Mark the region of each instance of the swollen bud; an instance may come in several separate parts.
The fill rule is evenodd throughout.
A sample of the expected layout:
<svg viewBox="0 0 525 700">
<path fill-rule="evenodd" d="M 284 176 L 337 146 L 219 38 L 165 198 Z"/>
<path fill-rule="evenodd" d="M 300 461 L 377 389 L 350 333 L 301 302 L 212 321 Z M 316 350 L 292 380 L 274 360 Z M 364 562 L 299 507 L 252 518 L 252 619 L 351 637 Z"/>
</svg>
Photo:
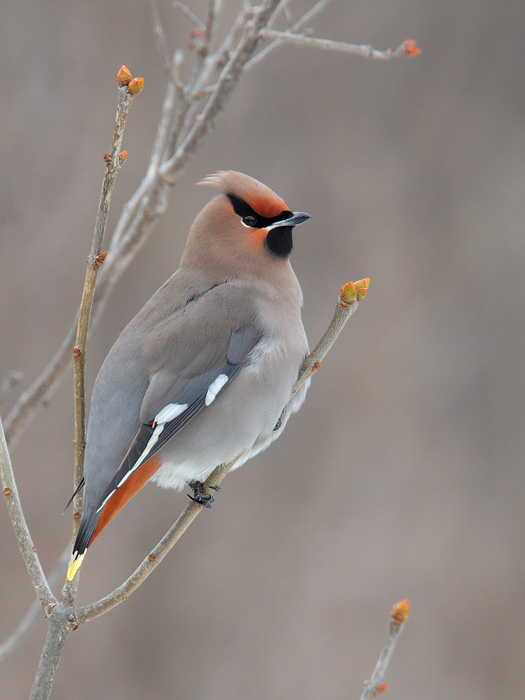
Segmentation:
<svg viewBox="0 0 525 700">
<path fill-rule="evenodd" d="M 394 625 L 399 626 L 405 622 L 408 618 L 410 614 L 410 606 L 408 600 L 404 600 L 400 601 L 393 606 L 390 617 Z"/>
<path fill-rule="evenodd" d="M 407 40 L 404 42 L 405 54 L 408 55 L 413 55 L 411 56 L 419 55 L 421 52 L 419 48 L 418 48 L 415 40 Z"/>
<path fill-rule="evenodd" d="M 367 294 L 369 286 L 370 281 L 369 277 L 355 282 L 357 294 L 357 301 L 361 301 Z"/>
<path fill-rule="evenodd" d="M 356 287 L 352 281 L 350 281 L 341 287 L 340 297 L 340 301 L 341 305 L 346 306 L 353 304 L 357 296 L 357 292 Z"/>
<path fill-rule="evenodd" d="M 128 87 L 128 93 L 135 96 L 141 92 L 144 86 L 144 78 L 134 78 L 129 82 Z"/>
<path fill-rule="evenodd" d="M 117 80 L 120 87 L 124 86 L 129 84 L 132 79 L 131 73 L 124 64 L 120 69 L 117 75 Z"/>
</svg>

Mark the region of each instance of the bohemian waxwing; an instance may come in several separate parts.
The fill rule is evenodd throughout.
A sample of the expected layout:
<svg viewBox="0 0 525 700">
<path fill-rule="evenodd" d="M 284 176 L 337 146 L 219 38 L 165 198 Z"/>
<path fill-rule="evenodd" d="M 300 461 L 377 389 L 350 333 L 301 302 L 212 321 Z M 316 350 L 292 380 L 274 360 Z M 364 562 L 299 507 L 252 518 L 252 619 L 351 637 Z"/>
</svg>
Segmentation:
<svg viewBox="0 0 525 700">
<path fill-rule="evenodd" d="M 281 433 L 291 413 L 296 412 L 304 401 L 307 384 L 287 403 L 308 347 L 301 318 L 302 292 L 288 259 L 292 249 L 292 228 L 310 218 L 308 214 L 292 212 L 274 192 L 255 179 L 230 170 L 207 177 L 202 183 L 222 190 L 200 213 L 191 228 L 180 266 L 122 332 L 101 367 L 93 391 L 85 454 L 83 514 L 67 576 L 71 581 L 81 564 L 88 547 L 118 512 L 151 478 L 163 487 L 182 489 L 187 485 L 194 489 L 194 499 L 206 506 L 211 498 L 203 496 L 202 484 L 217 465 L 231 462 L 241 454 L 235 468 L 268 446 Z"/>
</svg>

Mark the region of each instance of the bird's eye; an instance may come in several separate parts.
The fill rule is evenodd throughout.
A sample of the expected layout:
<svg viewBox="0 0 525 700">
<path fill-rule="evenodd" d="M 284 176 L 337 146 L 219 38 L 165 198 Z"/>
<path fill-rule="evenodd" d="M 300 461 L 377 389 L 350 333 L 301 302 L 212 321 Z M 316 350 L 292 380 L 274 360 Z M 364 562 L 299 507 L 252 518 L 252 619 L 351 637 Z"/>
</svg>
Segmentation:
<svg viewBox="0 0 525 700">
<path fill-rule="evenodd" d="M 244 225 L 250 227 L 254 227 L 257 223 L 257 218 L 251 215 L 246 215 L 248 216 L 243 217 L 242 221 Z"/>
</svg>

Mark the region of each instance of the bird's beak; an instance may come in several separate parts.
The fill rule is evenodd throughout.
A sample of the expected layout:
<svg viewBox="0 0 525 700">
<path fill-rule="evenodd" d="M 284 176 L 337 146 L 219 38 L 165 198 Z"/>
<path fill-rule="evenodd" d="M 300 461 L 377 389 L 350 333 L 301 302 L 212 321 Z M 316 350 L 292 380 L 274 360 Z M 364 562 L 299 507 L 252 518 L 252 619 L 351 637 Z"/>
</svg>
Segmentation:
<svg viewBox="0 0 525 700">
<path fill-rule="evenodd" d="M 280 227 L 293 227 L 303 223 L 312 217 L 310 215 L 304 212 L 295 212 L 290 218 L 284 219 L 274 223 L 269 226 L 268 230 L 274 229 Z"/>
</svg>

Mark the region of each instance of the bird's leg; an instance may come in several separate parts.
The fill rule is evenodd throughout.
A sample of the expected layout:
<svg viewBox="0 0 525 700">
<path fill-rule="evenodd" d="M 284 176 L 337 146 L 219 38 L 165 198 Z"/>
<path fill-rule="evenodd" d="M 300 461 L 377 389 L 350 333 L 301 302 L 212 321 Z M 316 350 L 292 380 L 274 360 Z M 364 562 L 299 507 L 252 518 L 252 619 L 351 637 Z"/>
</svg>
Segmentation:
<svg viewBox="0 0 525 700">
<path fill-rule="evenodd" d="M 211 495 L 205 495 L 204 490 L 203 483 L 199 481 L 192 481 L 188 482 L 188 486 L 193 489 L 193 495 L 187 494 L 190 499 L 198 504 L 207 508 L 211 508 L 214 501 L 214 496 L 210 494 Z M 220 491 L 220 487 L 209 487 L 216 491 Z"/>
</svg>

